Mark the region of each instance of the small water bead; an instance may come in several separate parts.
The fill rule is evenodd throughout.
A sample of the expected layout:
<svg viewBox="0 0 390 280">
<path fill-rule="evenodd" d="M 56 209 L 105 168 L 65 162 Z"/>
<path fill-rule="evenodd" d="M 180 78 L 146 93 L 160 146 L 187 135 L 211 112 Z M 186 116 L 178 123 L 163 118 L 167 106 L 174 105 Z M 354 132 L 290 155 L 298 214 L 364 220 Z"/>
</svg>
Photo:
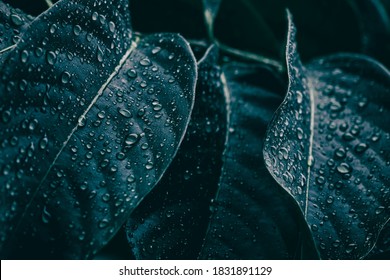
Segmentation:
<svg viewBox="0 0 390 280">
<path fill-rule="evenodd" d="M 337 169 L 337 171 L 341 174 L 347 174 L 352 172 L 352 167 L 346 163 L 344 162 L 339 165 L 338 165 L 336 169 Z"/>
<path fill-rule="evenodd" d="M 136 78 L 137 77 L 137 73 L 135 69 L 130 69 L 127 71 L 127 75 L 131 78 Z"/>
<path fill-rule="evenodd" d="M 110 162 L 109 161 L 108 159 L 105 159 L 101 162 L 100 167 L 104 168 L 108 166 Z"/>
<path fill-rule="evenodd" d="M 156 54 L 160 52 L 161 51 L 161 47 L 157 47 L 159 46 L 156 47 L 152 49 L 152 54 Z"/>
<path fill-rule="evenodd" d="M 151 65 L 151 61 L 147 58 L 142 59 L 139 63 L 141 63 L 139 64 L 143 66 L 147 66 Z"/>
<path fill-rule="evenodd" d="M 74 35 L 79 36 L 77 35 L 81 35 L 80 34 L 82 30 L 83 29 L 79 26 L 81 25 L 76 25 L 73 27 L 73 31 Z"/>
<path fill-rule="evenodd" d="M 334 154 L 336 158 L 342 159 L 346 157 L 346 152 L 344 148 L 341 147 L 337 149 Z"/>
<path fill-rule="evenodd" d="M 61 81 L 64 85 L 65 84 L 69 83 L 71 76 L 69 72 L 66 71 L 62 73 L 61 77 Z"/>
<path fill-rule="evenodd" d="M 109 193 L 105 193 L 102 197 L 102 199 L 104 202 L 108 202 L 109 201 L 111 197 Z"/>
<path fill-rule="evenodd" d="M 11 18 L 12 23 L 17 26 L 20 26 L 24 24 L 24 22 L 23 18 L 16 14 L 11 14 L 10 18 Z"/>
<path fill-rule="evenodd" d="M 29 55 L 29 54 L 27 50 L 23 50 L 20 55 L 20 59 L 22 63 L 26 63 L 28 61 Z"/>
<path fill-rule="evenodd" d="M 54 65 L 56 61 L 57 57 L 55 53 L 53 51 L 49 51 L 46 56 L 46 60 L 49 65 Z"/>
<path fill-rule="evenodd" d="M 98 47 L 97 52 L 97 58 L 98 62 L 103 62 L 104 58 L 104 54 L 102 50 Z"/>
<path fill-rule="evenodd" d="M 154 163 L 150 161 L 148 161 L 145 166 L 146 169 L 149 170 L 153 169 L 154 165 Z"/>
<path fill-rule="evenodd" d="M 38 124 L 38 120 L 36 119 L 34 119 L 29 123 L 28 128 L 30 131 L 34 131 L 36 128 Z"/>
<path fill-rule="evenodd" d="M 105 111 L 100 111 L 100 113 L 99 111 L 97 115 L 99 119 L 104 119 L 106 114 Z"/>
<path fill-rule="evenodd" d="M 42 222 L 46 224 L 48 224 L 49 223 L 51 218 L 52 218 L 52 216 L 48 211 L 46 207 L 47 206 L 44 206 L 41 217 L 42 218 Z"/>
<path fill-rule="evenodd" d="M 301 128 L 297 128 L 297 138 L 300 140 L 302 140 L 304 135 L 304 133 L 302 129 Z"/>
<path fill-rule="evenodd" d="M 132 114 L 129 110 L 125 109 L 118 109 L 119 114 L 124 117 L 127 118 L 131 118 L 132 116 Z"/>
<path fill-rule="evenodd" d="M 297 103 L 300 104 L 303 102 L 303 95 L 301 91 L 296 91 L 296 93 Z"/>
<path fill-rule="evenodd" d="M 7 110 L 3 112 L 2 115 L 2 120 L 4 123 L 8 123 L 11 119 L 11 112 L 8 110 Z"/>
<path fill-rule="evenodd" d="M 368 148 L 369 146 L 365 143 L 361 143 L 357 144 L 354 148 L 355 152 L 360 154 L 365 152 Z"/>
<path fill-rule="evenodd" d="M 139 140 L 139 135 L 134 133 L 130 134 L 125 138 L 125 144 L 128 146 L 132 146 L 136 144 Z"/>
<path fill-rule="evenodd" d="M 115 32 L 115 29 L 116 27 L 114 22 L 110 21 L 108 25 L 109 27 L 110 32 L 113 33 Z"/>
<path fill-rule="evenodd" d="M 102 220 L 98 223 L 98 227 L 101 229 L 105 228 L 109 225 L 109 221 L 108 219 L 104 219 Z"/>
</svg>

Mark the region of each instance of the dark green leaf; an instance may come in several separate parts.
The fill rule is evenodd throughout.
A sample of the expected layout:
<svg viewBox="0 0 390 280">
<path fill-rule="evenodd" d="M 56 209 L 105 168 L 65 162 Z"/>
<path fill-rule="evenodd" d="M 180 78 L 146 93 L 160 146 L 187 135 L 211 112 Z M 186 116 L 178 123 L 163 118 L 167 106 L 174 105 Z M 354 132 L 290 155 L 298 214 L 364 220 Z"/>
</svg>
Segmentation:
<svg viewBox="0 0 390 280">
<path fill-rule="evenodd" d="M 210 200 L 215 196 L 222 164 L 221 157 L 225 141 L 226 127 L 226 111 L 225 102 L 220 80 L 220 70 L 216 65 L 218 57 L 216 48 L 212 47 L 206 53 L 204 58 L 198 63 L 199 71 L 195 103 L 190 123 L 185 137 L 175 158 L 160 182 L 133 213 L 127 224 L 128 240 L 137 259 L 196 259 L 199 253 L 207 227 L 210 214 Z"/>
<path fill-rule="evenodd" d="M 390 80 L 389 71 L 375 61 L 364 56 L 343 54 L 319 59 L 304 67 L 300 61 L 295 40 L 296 31 L 290 16 L 289 33 L 287 47 L 287 62 L 289 77 L 289 88 L 285 100 L 276 113 L 268 129 L 264 150 L 264 155 L 267 167 L 278 183 L 293 196 L 299 205 L 306 220 L 309 225 L 321 257 L 327 259 L 352 259 L 363 258 L 373 247 L 380 231 L 390 216 L 390 145 L 389 127 L 390 117 Z"/>
<path fill-rule="evenodd" d="M 159 34 L 133 40 L 127 0 L 105 1 L 73 1 L 63 0 L 41 15 L 30 25 L 15 48 L 8 56 L 1 69 L 0 97 L 0 128 L 2 132 L 0 151 L 0 192 L 2 199 L 0 211 L 1 229 L 0 233 L 1 256 L 8 258 L 87 258 L 92 256 L 112 238 L 131 212 L 161 177 L 175 153 L 187 127 L 194 100 L 194 90 L 197 73 L 194 57 L 187 43 L 181 36 L 172 34 Z"/>
<path fill-rule="evenodd" d="M 266 67 L 255 65 L 232 63 L 223 68 L 222 80 L 228 101 L 228 136 L 223 157 L 222 174 L 219 183 L 218 194 L 212 206 L 213 213 L 200 258 L 215 259 L 290 259 L 296 257 L 297 245 L 299 241 L 299 210 L 288 196 L 283 194 L 265 167 L 262 156 L 262 142 L 268 123 L 277 107 L 281 103 L 284 87 L 279 77 Z"/>
<path fill-rule="evenodd" d="M 30 22 L 31 22 L 32 18 L 22 12 L 21 10 L 12 8 L 11 6 L 0 1 L 0 63 L 3 59 L 3 54 L 9 50 L 18 42 L 20 37 L 20 33 L 25 31 Z"/>
</svg>

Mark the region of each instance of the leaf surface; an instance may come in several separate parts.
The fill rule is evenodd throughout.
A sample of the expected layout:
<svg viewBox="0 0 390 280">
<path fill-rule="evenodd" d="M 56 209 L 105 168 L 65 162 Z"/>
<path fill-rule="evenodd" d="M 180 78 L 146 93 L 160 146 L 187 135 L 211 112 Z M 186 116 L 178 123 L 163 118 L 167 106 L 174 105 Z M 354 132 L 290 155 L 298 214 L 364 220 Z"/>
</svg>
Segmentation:
<svg viewBox="0 0 390 280">
<path fill-rule="evenodd" d="M 163 174 L 177 150 L 188 124 L 194 100 L 194 89 L 197 74 L 195 60 L 187 42 L 177 34 L 158 34 L 139 39 L 132 39 L 128 1 L 123 0 L 109 1 L 70 1 L 62 0 L 36 19 L 22 36 L 17 46 L 8 56 L 1 69 L 0 101 L 1 131 L 0 164 L 1 176 L 0 237 L 2 258 L 90 258 L 112 238 L 131 212 L 153 187 Z"/>
<path fill-rule="evenodd" d="M 276 113 L 268 129 L 264 149 L 264 156 L 268 169 L 279 184 L 293 196 L 299 205 L 312 233 L 321 257 L 325 259 L 356 259 L 365 257 L 374 245 L 380 231 L 390 216 L 390 142 L 389 129 L 390 115 L 389 108 L 390 80 L 389 71 L 375 61 L 361 55 L 343 54 L 331 56 L 316 60 L 304 67 L 300 61 L 295 40 L 296 30 L 289 14 L 289 33 L 286 53 L 289 78 L 289 88 L 284 101 Z"/>
<path fill-rule="evenodd" d="M 212 206 L 213 212 L 200 256 L 201 259 L 289 259 L 296 258 L 297 244 L 299 240 L 299 210 L 288 196 L 284 195 L 268 172 L 262 159 L 262 143 L 268 123 L 271 119 L 274 112 L 282 100 L 282 94 L 285 90 L 282 81 L 274 71 L 264 66 L 239 63 L 232 63 L 224 66 L 221 78 L 228 104 L 228 134 L 223 157 L 223 165 L 216 198 Z"/>
<path fill-rule="evenodd" d="M 210 200 L 215 196 L 222 164 L 222 154 L 225 142 L 226 128 L 226 112 L 225 101 L 220 80 L 220 69 L 217 65 L 218 57 L 217 48 L 212 46 L 198 64 L 199 78 L 197 84 L 195 103 L 187 133 L 181 145 L 175 158 L 162 179 L 133 213 L 127 223 L 128 239 L 133 252 L 137 259 L 196 259 L 200 251 L 208 224 L 210 213 Z"/>
</svg>

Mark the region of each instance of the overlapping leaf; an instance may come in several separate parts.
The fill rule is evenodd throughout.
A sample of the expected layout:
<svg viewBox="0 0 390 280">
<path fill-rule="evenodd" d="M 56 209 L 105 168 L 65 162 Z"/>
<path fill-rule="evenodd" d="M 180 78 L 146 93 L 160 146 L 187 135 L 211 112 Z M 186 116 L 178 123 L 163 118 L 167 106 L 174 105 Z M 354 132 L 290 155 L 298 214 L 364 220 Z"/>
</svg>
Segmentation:
<svg viewBox="0 0 390 280">
<path fill-rule="evenodd" d="M 290 259 L 302 257 L 297 247 L 300 241 L 299 232 L 303 234 L 304 228 L 300 226 L 299 209 L 294 207 L 294 203 L 280 191 L 278 186 L 268 172 L 262 159 L 262 143 L 268 122 L 271 120 L 273 113 L 281 102 L 284 91 L 284 87 L 278 75 L 273 70 L 263 66 L 232 63 L 223 67 L 222 79 L 229 106 L 228 115 L 228 136 L 223 157 L 222 173 L 219 183 L 218 194 L 212 206 L 213 213 L 200 257 L 208 259 Z"/>
<path fill-rule="evenodd" d="M 226 129 L 226 107 L 220 79 L 220 70 L 217 64 L 218 56 L 216 47 L 211 47 L 206 53 L 204 58 L 198 63 L 199 75 L 194 108 L 189 126 L 185 137 L 175 158 L 162 179 L 155 188 L 132 214 L 127 224 L 128 240 L 137 259 L 196 259 L 199 253 L 208 224 L 210 214 L 210 200 L 214 198 L 217 187 L 222 165 L 222 154 L 225 141 Z"/>
<path fill-rule="evenodd" d="M 1 193 L 0 223 L 1 256 L 7 258 L 88 258 L 108 242 L 127 218 L 130 213 L 161 177 L 175 153 L 187 127 L 193 104 L 196 75 L 195 60 L 187 43 L 180 35 L 168 34 L 151 35 L 140 40 L 132 38 L 128 1 L 76 1 L 62 0 L 37 18 L 23 34 L 20 41 L 7 57 L 1 69 L 0 101 L 1 128 L 0 168 L 2 172 L 0 179 Z"/>
<path fill-rule="evenodd" d="M 364 257 L 374 245 L 380 231 L 390 216 L 390 139 L 389 135 L 390 109 L 389 97 L 390 93 L 390 72 L 378 63 L 366 57 L 357 55 L 336 55 L 317 60 L 304 67 L 300 61 L 295 40 L 296 31 L 290 16 L 289 33 L 287 48 L 287 63 L 289 74 L 289 90 L 283 103 L 276 113 L 267 133 L 264 155 L 267 166 L 276 181 L 294 197 L 310 227 L 320 255 L 327 259 L 355 259 Z"/>
</svg>

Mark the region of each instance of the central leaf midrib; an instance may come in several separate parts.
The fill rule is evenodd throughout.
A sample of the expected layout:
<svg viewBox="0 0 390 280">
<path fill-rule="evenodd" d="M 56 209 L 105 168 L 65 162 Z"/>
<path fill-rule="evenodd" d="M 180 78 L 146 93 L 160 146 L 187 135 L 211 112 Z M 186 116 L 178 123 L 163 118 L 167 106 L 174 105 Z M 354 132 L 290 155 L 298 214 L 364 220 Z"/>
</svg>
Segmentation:
<svg viewBox="0 0 390 280">
<path fill-rule="evenodd" d="M 309 148 L 307 160 L 307 166 L 308 166 L 307 170 L 306 191 L 304 216 L 307 221 L 308 210 L 309 198 L 310 182 L 311 172 L 311 168 L 313 164 L 313 159 L 312 152 L 313 154 L 314 133 L 315 111 L 314 93 L 312 81 L 309 77 L 308 80 L 308 88 L 310 103 L 310 131 L 309 144 Z"/>
<path fill-rule="evenodd" d="M 79 120 L 85 117 L 93 106 L 102 95 L 105 90 L 115 76 L 117 76 L 123 66 L 128 58 L 137 46 L 140 39 L 139 37 L 136 37 L 129 48 L 119 62 L 112 73 L 108 78 L 106 82 L 102 85 L 88 107 L 85 110 L 78 119 Z M 38 193 L 43 184 L 60 156 L 74 134 L 80 126 L 78 121 L 76 125 L 72 130 L 65 141 L 64 141 L 62 146 L 56 155 L 53 161 L 34 192 L 22 215 L 17 225 L 14 229 L 14 231 L 17 231 L 21 224 L 27 212 Z"/>
</svg>

